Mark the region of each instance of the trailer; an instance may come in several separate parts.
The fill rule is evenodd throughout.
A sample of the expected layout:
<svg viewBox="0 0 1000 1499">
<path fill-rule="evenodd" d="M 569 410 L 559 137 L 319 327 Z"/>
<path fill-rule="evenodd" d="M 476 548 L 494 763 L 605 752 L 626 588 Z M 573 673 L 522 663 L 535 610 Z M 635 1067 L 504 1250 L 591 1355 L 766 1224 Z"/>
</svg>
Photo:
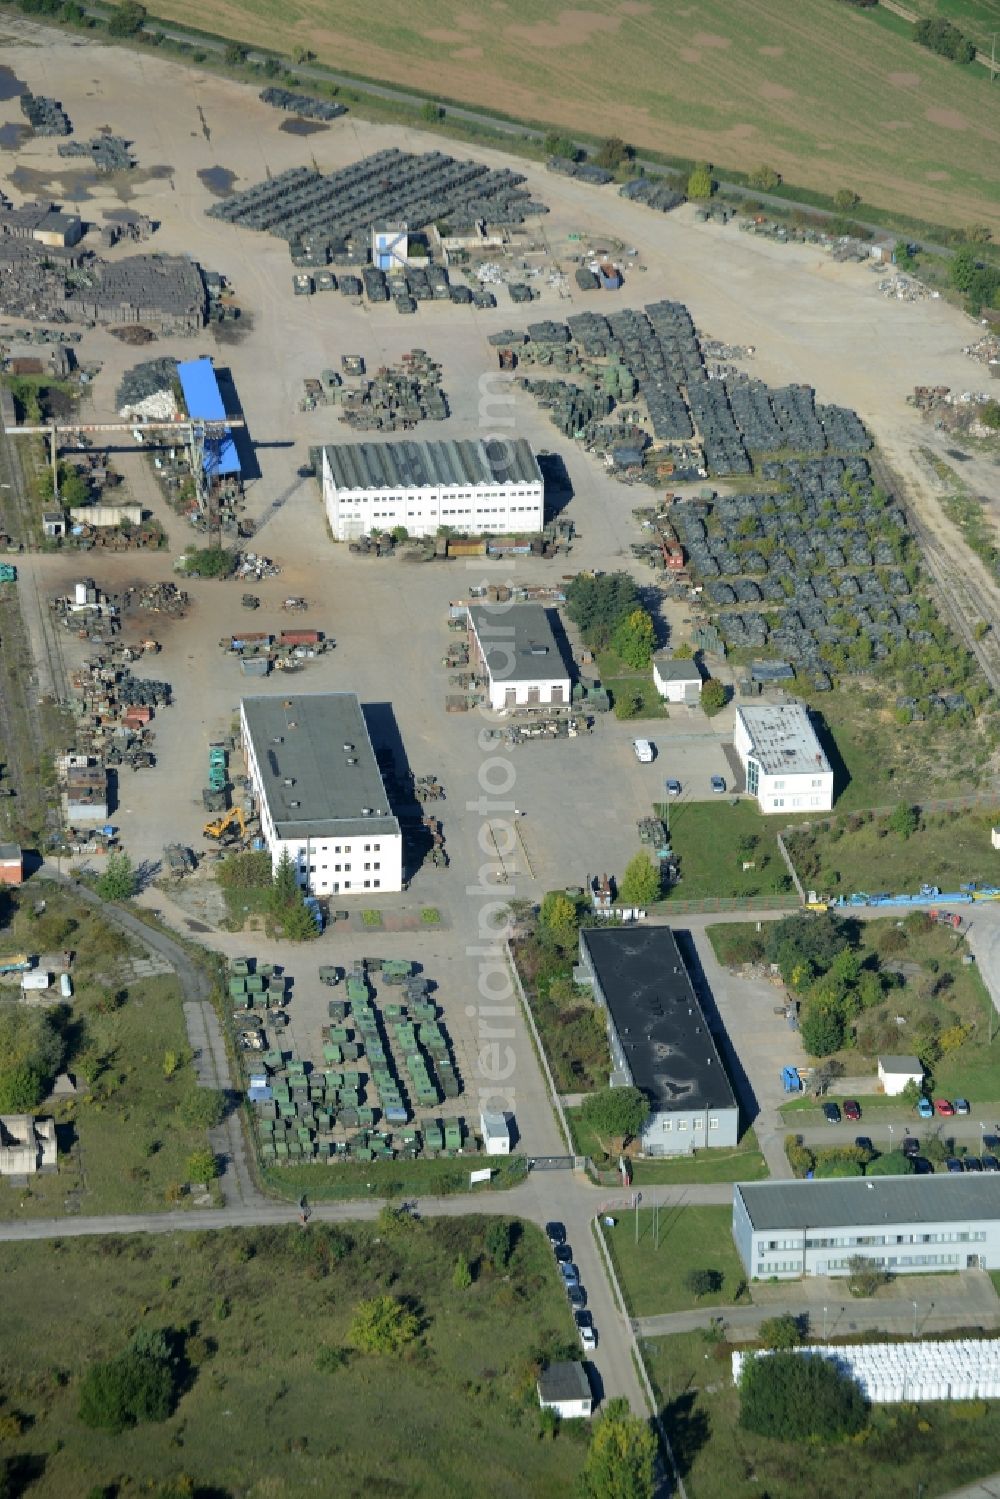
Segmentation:
<svg viewBox="0 0 1000 1499">
<path fill-rule="evenodd" d="M 32 961 L 28 955 L 22 953 L 0 958 L 0 975 L 14 973 L 24 973 L 31 969 Z"/>
</svg>

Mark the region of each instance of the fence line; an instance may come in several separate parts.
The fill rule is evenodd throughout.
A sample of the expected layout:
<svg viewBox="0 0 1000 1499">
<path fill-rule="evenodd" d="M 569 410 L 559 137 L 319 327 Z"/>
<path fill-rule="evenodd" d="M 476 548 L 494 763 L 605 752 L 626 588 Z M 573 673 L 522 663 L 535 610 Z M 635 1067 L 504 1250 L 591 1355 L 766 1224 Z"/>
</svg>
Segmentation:
<svg viewBox="0 0 1000 1499">
<path fill-rule="evenodd" d="M 776 836 L 777 846 L 796 889 L 800 902 L 804 904 L 806 899 L 805 892 L 780 832 Z"/>
<path fill-rule="evenodd" d="M 568 1154 L 575 1155 L 575 1148 L 573 1139 L 569 1129 L 558 1090 L 556 1089 L 546 1053 L 539 1034 L 532 1011 L 521 982 L 509 940 L 505 944 L 506 956 L 520 1000 L 522 1011 L 526 1018 L 533 1040 L 534 1046 L 548 1086 L 551 1102 L 561 1129 Z"/>
</svg>

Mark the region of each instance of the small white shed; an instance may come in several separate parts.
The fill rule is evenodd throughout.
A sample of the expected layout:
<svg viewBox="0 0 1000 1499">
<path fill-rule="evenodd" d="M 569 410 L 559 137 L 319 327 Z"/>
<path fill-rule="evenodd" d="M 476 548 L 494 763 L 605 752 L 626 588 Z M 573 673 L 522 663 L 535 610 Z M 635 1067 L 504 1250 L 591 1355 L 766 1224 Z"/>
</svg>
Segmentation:
<svg viewBox="0 0 1000 1499">
<path fill-rule="evenodd" d="M 896 1096 L 902 1093 L 911 1080 L 920 1088 L 924 1079 L 923 1069 L 918 1058 L 912 1055 L 880 1056 L 878 1060 L 878 1076 L 884 1094 L 888 1096 Z"/>
<path fill-rule="evenodd" d="M 676 659 L 664 653 L 653 657 L 653 676 L 654 684 L 660 696 L 669 702 L 678 703 L 696 703 L 701 699 L 702 677 L 697 664 L 691 659 Z"/>
<path fill-rule="evenodd" d="M 483 1112 L 481 1116 L 481 1130 L 485 1153 L 489 1155 L 510 1155 L 510 1132 L 505 1115 L 498 1112 Z"/>
<path fill-rule="evenodd" d="M 593 1399 L 586 1371 L 582 1363 L 574 1361 L 552 1363 L 542 1373 L 537 1384 L 540 1408 L 553 1410 L 563 1419 L 589 1418 L 592 1414 Z"/>
</svg>

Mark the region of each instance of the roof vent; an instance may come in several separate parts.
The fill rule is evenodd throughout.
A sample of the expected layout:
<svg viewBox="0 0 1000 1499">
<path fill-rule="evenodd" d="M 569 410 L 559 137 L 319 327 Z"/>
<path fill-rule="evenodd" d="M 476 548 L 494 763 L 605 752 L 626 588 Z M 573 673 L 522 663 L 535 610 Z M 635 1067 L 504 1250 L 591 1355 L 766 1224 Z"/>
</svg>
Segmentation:
<svg viewBox="0 0 1000 1499">
<path fill-rule="evenodd" d="M 351 743 L 346 742 L 342 745 L 345 752 L 350 752 L 354 750 L 355 746 Z"/>
<path fill-rule="evenodd" d="M 272 743 L 279 744 L 283 743 L 283 738 L 280 736 L 276 736 L 272 739 Z"/>
<path fill-rule="evenodd" d="M 370 817 L 372 814 L 372 809 L 367 807 L 362 809 L 362 817 Z"/>
<path fill-rule="evenodd" d="M 295 784 L 294 778 L 288 777 L 284 777 L 283 784 L 289 788 Z"/>
<path fill-rule="evenodd" d="M 346 763 L 349 765 L 354 765 L 358 764 L 358 760 L 356 756 L 348 756 Z"/>
<path fill-rule="evenodd" d="M 288 803 L 290 808 L 297 808 L 300 806 L 300 802 L 297 800 L 293 800 Z"/>
<path fill-rule="evenodd" d="M 284 699 L 282 705 L 285 710 L 290 709 L 293 705 L 292 699 Z"/>
</svg>

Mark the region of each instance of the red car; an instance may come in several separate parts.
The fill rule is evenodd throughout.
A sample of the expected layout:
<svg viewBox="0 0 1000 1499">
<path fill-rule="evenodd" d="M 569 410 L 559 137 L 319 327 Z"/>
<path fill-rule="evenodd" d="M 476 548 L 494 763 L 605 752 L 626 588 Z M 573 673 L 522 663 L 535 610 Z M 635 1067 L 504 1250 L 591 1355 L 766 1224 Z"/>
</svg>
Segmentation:
<svg viewBox="0 0 1000 1499">
<path fill-rule="evenodd" d="M 856 1122 L 860 1120 L 862 1116 L 861 1107 L 857 1101 L 848 1099 L 843 1102 L 843 1114 L 849 1121 Z"/>
<path fill-rule="evenodd" d="M 948 1117 L 955 1115 L 955 1109 L 952 1103 L 946 1099 L 937 1099 L 935 1102 L 935 1109 L 939 1115 Z"/>
</svg>

